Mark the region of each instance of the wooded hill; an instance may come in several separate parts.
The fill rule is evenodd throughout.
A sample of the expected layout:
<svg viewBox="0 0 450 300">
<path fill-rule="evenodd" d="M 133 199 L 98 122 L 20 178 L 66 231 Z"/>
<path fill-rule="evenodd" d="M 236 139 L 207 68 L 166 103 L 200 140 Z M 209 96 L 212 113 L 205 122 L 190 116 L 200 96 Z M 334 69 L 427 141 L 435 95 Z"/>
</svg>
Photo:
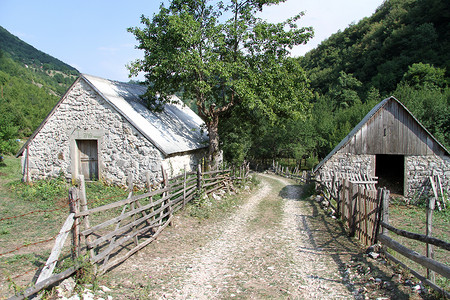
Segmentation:
<svg viewBox="0 0 450 300">
<path fill-rule="evenodd" d="M 17 149 L 16 139 L 28 136 L 33 132 L 80 73 L 76 69 L 45 53 L 36 49 L 10 33 L 0 26 L 0 116 L 0 153 L 14 153 Z"/>
<path fill-rule="evenodd" d="M 442 0 L 386 0 L 373 15 L 365 18 L 356 24 L 351 24 L 344 31 L 335 33 L 317 47 L 298 59 L 305 72 L 314 96 L 310 98 L 311 110 L 304 112 L 303 117 L 296 120 L 280 118 L 275 124 L 268 124 L 255 117 L 248 123 L 237 122 L 234 118 L 245 116 L 251 119 L 254 112 L 235 112 L 229 121 L 222 122 L 225 155 L 232 160 L 241 160 L 245 157 L 265 158 L 282 157 L 308 160 L 306 167 L 310 168 L 322 158 L 327 155 L 378 102 L 392 95 L 399 99 L 440 142 L 449 149 L 450 143 L 450 91 L 448 87 L 450 66 L 450 1 Z"/>
<path fill-rule="evenodd" d="M 323 42 L 318 47 L 299 59 L 306 72 L 316 96 L 313 100 L 315 113 L 313 118 L 317 118 L 317 114 L 332 115 L 331 128 L 326 128 L 326 120 L 322 123 L 317 124 L 320 138 L 333 142 L 315 148 L 322 158 L 346 135 L 377 102 L 392 95 L 404 103 L 431 133 L 448 148 L 450 144 L 450 93 L 448 88 L 450 65 L 450 2 L 443 0 L 388 0 L 383 3 L 372 16 L 365 18 L 356 24 L 352 24 L 342 32 L 338 32 Z"/>
<path fill-rule="evenodd" d="M 299 112 L 287 115 L 279 114 L 275 120 L 268 120 L 258 109 L 238 106 L 224 116 L 219 123 L 221 146 L 228 161 L 237 163 L 254 158 L 293 158 L 300 161 L 308 168 L 312 167 L 339 143 L 373 106 L 385 98 L 392 95 L 399 99 L 444 146 L 450 149 L 450 91 L 448 87 L 450 66 L 450 2 L 445 0 L 386 0 L 372 15 L 331 36 L 303 57 L 295 59 L 300 65 L 291 62 L 287 71 L 295 73 L 299 82 L 309 82 L 309 87 L 300 91 L 298 97 L 307 98 L 308 102 Z M 56 60 L 50 60 L 39 51 L 34 53 L 32 47 L 0 28 L 0 84 L 3 90 L 0 100 L 0 114 L 5 117 L 0 119 L 0 152 L 15 152 L 12 139 L 29 135 L 39 124 L 75 78 L 76 70 Z M 9 41 L 4 45 L 2 40 Z"/>
</svg>

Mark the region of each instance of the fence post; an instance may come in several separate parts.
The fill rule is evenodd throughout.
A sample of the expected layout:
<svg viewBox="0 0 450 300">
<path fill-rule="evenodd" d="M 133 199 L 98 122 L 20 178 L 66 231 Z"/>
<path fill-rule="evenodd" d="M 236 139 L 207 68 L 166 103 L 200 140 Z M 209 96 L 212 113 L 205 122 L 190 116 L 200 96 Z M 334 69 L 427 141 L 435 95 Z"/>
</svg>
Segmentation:
<svg viewBox="0 0 450 300">
<path fill-rule="evenodd" d="M 75 218 L 72 230 L 72 247 L 71 251 L 72 255 L 72 259 L 75 260 L 78 258 L 80 249 L 80 236 L 79 231 L 80 233 L 79 224 L 79 217 L 73 217 Z M 71 187 L 68 192 L 69 204 L 69 212 L 71 213 L 75 213 L 75 215 L 78 213 L 80 208 L 79 199 L 76 187 Z"/>
<path fill-rule="evenodd" d="M 168 187 L 168 181 L 167 174 L 165 170 L 161 164 L 161 170 L 163 178 L 163 184 L 164 188 Z M 171 216 L 172 211 L 171 207 L 170 198 L 166 199 L 168 200 L 163 201 L 162 205 L 170 204 L 169 205 L 168 209 L 169 213 L 169 219 Z M 167 191 L 163 193 L 163 197 L 167 197 L 169 194 L 169 192 Z M 163 215 L 166 210 L 164 209 L 165 210 L 161 211 L 161 216 Z M 172 226 L 172 220 L 169 224 L 169 226 Z"/>
<path fill-rule="evenodd" d="M 349 220 L 350 236 L 354 236 L 356 231 L 356 219 L 358 204 L 358 185 L 350 182 L 350 200 L 349 205 L 350 203 L 349 212 Z"/>
<path fill-rule="evenodd" d="M 436 197 L 430 197 L 427 204 L 426 226 L 426 236 L 432 237 L 432 221 L 433 211 L 435 208 Z M 433 259 L 434 257 L 434 253 L 432 244 L 426 243 L 426 247 L 427 257 Z M 427 278 L 433 283 L 435 283 L 435 272 L 427 268 Z"/>
<path fill-rule="evenodd" d="M 133 174 L 131 173 L 129 173 L 127 178 L 128 184 L 128 189 L 129 193 L 128 198 L 132 197 L 134 188 L 133 179 Z M 131 211 L 134 211 L 135 209 L 136 204 L 137 203 L 133 202 L 131 204 Z M 136 246 L 138 245 L 138 237 L 136 234 L 135 237 L 133 239 Z M 133 214 L 133 222 L 136 221 L 136 216 L 137 215 Z M 137 230 L 136 226 L 133 226 L 133 230 L 134 232 Z"/>
<path fill-rule="evenodd" d="M 186 167 L 184 167 L 184 173 L 183 190 L 183 202 L 182 209 L 184 209 L 186 204 L 186 180 L 187 176 L 186 171 Z"/>
<path fill-rule="evenodd" d="M 87 202 L 85 184 L 85 180 L 84 175 L 79 175 L 78 178 L 79 193 L 78 193 L 80 201 L 80 212 L 83 212 L 88 210 L 87 206 Z M 84 222 L 86 229 L 90 229 L 90 225 L 89 216 L 87 215 L 85 216 L 84 217 Z M 94 256 L 94 250 L 90 248 L 89 254 L 90 252 L 90 257 L 93 258 Z M 88 236 L 86 241 L 90 242 L 91 238 L 92 237 Z"/>
<path fill-rule="evenodd" d="M 202 188 L 202 174 L 201 165 L 198 165 L 197 174 L 197 188 L 198 192 L 200 192 Z"/>
<path fill-rule="evenodd" d="M 387 224 L 389 224 L 389 197 L 390 191 L 384 188 L 382 190 L 382 221 Z M 383 227 L 382 232 L 382 234 L 387 236 L 388 235 L 388 231 L 387 229 Z"/>
</svg>

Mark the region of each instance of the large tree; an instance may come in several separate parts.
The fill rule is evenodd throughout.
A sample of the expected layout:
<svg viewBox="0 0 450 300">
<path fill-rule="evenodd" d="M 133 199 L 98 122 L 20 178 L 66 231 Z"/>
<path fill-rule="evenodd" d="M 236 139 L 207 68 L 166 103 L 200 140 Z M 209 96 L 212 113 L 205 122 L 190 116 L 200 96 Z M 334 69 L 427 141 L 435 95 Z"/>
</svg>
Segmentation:
<svg viewBox="0 0 450 300">
<path fill-rule="evenodd" d="M 275 24 L 266 22 L 256 16 L 265 6 L 282 2 L 285 0 L 237 0 L 219 1 L 197 0 L 172 0 L 167 8 L 162 4 L 159 12 L 151 18 L 141 16 L 142 28 L 129 28 L 139 43 L 137 48 L 145 51 L 144 58 L 132 62 L 129 67 L 131 75 L 136 75 L 140 72 L 144 72 L 148 89 L 144 96 L 150 108 L 162 109 L 164 103 L 169 102 L 173 93 L 181 92 L 184 99 L 194 100 L 200 117 L 204 120 L 209 133 L 209 158 L 210 166 L 214 167 L 219 150 L 219 137 L 218 133 L 219 119 L 236 105 L 243 105 L 245 109 L 257 111 L 269 120 L 274 120 L 277 115 L 288 115 L 305 112 L 308 106 L 305 95 L 308 89 L 305 75 L 297 61 L 288 57 L 293 46 L 305 43 L 312 37 L 312 28 L 298 28 L 296 23 L 304 13 L 298 14 L 284 22 Z"/>
</svg>

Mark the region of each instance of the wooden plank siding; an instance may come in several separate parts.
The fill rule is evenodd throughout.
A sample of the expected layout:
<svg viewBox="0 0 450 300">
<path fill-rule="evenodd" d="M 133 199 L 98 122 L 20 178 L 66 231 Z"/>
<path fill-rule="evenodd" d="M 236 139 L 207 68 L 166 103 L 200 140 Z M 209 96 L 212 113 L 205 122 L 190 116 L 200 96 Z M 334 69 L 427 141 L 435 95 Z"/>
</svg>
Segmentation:
<svg viewBox="0 0 450 300">
<path fill-rule="evenodd" d="M 344 153 L 359 154 L 367 154 L 371 155 L 380 154 L 417 155 L 428 155 L 435 154 L 440 155 L 444 154 L 443 150 L 423 128 L 417 122 L 410 114 L 407 110 L 396 101 L 390 101 L 372 116 L 349 140 L 346 145 L 341 148 L 339 152 Z"/>
</svg>

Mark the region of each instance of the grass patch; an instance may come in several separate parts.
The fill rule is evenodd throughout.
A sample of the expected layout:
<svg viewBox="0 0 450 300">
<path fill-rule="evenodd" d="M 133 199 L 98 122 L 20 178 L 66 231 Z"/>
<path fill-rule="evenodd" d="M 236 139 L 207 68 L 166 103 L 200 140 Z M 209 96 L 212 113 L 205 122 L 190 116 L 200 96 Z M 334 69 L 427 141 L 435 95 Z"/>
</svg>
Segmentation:
<svg viewBox="0 0 450 300">
<path fill-rule="evenodd" d="M 400 229 L 421 234 L 426 234 L 426 210 L 424 207 L 420 207 L 409 205 L 401 205 L 397 203 L 389 206 L 390 215 L 389 218 L 391 224 Z M 450 225 L 450 210 L 448 209 L 441 211 L 435 210 L 433 213 L 433 217 L 432 236 L 448 242 L 450 241 L 449 231 Z M 423 255 L 426 255 L 426 245 L 421 242 L 393 234 L 390 235 L 396 240 L 405 246 Z M 447 251 L 438 247 L 433 247 L 434 251 L 434 259 L 449 266 L 450 264 L 450 257 Z M 426 277 L 426 269 L 420 265 L 396 253 L 391 253 L 407 265 Z M 450 280 L 436 273 L 436 284 L 447 290 L 450 290 Z"/>
<path fill-rule="evenodd" d="M 43 265 L 47 259 L 54 242 L 51 238 L 57 235 L 69 212 L 68 201 L 68 191 L 70 184 L 62 177 L 36 181 L 30 184 L 26 184 L 21 181 L 21 174 L 20 159 L 8 155 L 0 164 L 0 254 L 0 277 L 1 282 L 9 281 L 10 289 L 14 289 L 23 284 L 28 284 L 36 271 L 31 271 Z M 100 182 L 87 182 L 86 187 L 88 206 L 90 208 L 125 199 L 128 193 L 119 187 L 105 185 Z M 62 252 L 71 253 L 67 245 Z M 6 291 L 0 291 L 1 299 Z M 66 245 L 71 243 L 66 241 Z"/>
<path fill-rule="evenodd" d="M 200 192 L 198 197 L 194 198 L 192 201 L 187 204 L 186 209 L 187 213 L 192 217 L 200 219 L 214 219 L 219 218 L 228 213 L 232 211 L 240 205 L 242 204 L 242 198 L 239 194 L 230 194 L 220 195 L 220 199 L 213 199 L 212 195 L 206 196 L 204 192 Z M 260 180 L 255 176 L 250 176 L 246 186 L 251 190 L 260 184 Z M 247 188 L 243 185 L 236 187 L 239 189 L 244 189 Z"/>
</svg>

